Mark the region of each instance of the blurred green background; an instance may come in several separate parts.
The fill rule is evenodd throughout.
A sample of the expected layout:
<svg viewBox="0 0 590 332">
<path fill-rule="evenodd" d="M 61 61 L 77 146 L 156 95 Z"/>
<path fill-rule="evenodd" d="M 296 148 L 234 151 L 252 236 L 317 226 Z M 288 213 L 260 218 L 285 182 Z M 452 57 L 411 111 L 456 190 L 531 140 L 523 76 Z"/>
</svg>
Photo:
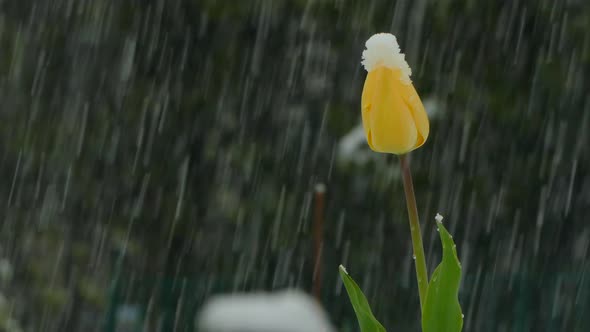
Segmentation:
<svg viewBox="0 0 590 332">
<path fill-rule="evenodd" d="M 464 331 L 587 331 L 590 327 L 587 263 L 590 213 L 589 138 L 590 5 L 586 1 L 530 0 L 511 1 L 429 0 L 156 0 L 20 1 L 0 0 L 0 171 L 4 181 L 0 189 L 2 221 L 0 235 L 0 327 L 7 331 L 195 331 L 195 314 L 209 294 L 297 287 L 310 291 L 313 268 L 312 242 L 313 188 L 318 182 L 327 185 L 323 263 L 322 302 L 334 323 L 344 331 L 356 331 L 355 317 L 338 277 L 338 265 L 344 263 L 366 293 L 378 319 L 391 331 L 419 331 L 419 308 L 402 187 L 396 157 L 371 153 L 364 143 L 348 144 L 360 122 L 360 95 L 365 74 L 359 60 L 366 39 L 376 32 L 394 33 L 413 70 L 412 79 L 430 114 L 431 134 L 424 147 L 412 153 L 411 159 L 430 272 L 440 255 L 433 217 L 440 211 L 458 247 L 464 275 L 460 298 L 465 316 Z"/>
</svg>

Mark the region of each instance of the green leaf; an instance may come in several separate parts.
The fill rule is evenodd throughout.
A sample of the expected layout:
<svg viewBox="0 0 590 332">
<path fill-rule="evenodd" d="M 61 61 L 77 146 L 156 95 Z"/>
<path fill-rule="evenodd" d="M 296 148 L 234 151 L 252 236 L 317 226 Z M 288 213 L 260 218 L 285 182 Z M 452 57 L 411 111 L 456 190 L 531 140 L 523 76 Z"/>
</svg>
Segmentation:
<svg viewBox="0 0 590 332">
<path fill-rule="evenodd" d="M 458 299 L 458 294 L 461 277 L 461 266 L 456 254 L 456 247 L 451 236 L 444 227 L 441 222 L 437 220 L 437 224 L 443 248 L 443 254 L 442 261 L 435 270 L 432 276 L 429 284 L 423 309 L 422 324 L 423 332 L 460 332 L 463 324 L 463 317 Z"/>
<path fill-rule="evenodd" d="M 373 315 L 368 302 L 366 298 L 356 283 L 348 274 L 344 267 L 340 264 L 339 271 L 340 269 L 340 274 L 350 299 L 362 332 L 386 332 L 385 328 L 381 325 Z"/>
</svg>

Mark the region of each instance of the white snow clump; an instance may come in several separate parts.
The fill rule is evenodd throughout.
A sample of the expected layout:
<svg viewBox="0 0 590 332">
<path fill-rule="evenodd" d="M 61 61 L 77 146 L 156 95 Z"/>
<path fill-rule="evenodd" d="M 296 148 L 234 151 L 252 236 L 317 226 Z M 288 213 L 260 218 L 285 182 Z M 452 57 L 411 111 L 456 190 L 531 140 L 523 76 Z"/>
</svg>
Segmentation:
<svg viewBox="0 0 590 332">
<path fill-rule="evenodd" d="M 401 69 L 401 81 L 409 85 L 410 83 L 411 69 L 405 59 L 405 54 L 401 53 L 396 37 L 389 33 L 378 33 L 370 37 L 366 42 L 366 50 L 363 51 L 362 56 L 362 64 L 368 72 L 381 66 L 384 66 L 393 69 Z"/>
<path fill-rule="evenodd" d="M 437 213 L 435 217 L 435 220 L 440 223 L 442 223 L 443 217 L 443 216 L 438 213 Z"/>
<path fill-rule="evenodd" d="M 302 292 L 294 290 L 289 290 L 276 293 L 266 293 L 219 295 L 212 298 L 204 306 L 197 318 L 199 331 L 210 332 L 335 332 L 326 314 L 319 304 L 314 299 Z"/>
</svg>

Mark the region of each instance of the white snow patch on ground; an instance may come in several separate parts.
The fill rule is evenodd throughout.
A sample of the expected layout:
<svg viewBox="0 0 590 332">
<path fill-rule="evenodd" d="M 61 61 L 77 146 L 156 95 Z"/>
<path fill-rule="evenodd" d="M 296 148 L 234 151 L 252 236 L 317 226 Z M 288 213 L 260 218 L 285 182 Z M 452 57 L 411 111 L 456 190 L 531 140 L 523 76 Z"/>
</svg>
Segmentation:
<svg viewBox="0 0 590 332">
<path fill-rule="evenodd" d="M 294 290 L 288 290 L 274 293 L 264 293 L 219 295 L 212 298 L 206 303 L 197 318 L 199 331 L 208 332 L 330 332 L 336 332 L 331 325 L 327 316 L 319 304 L 312 298 L 303 292 Z"/>
</svg>

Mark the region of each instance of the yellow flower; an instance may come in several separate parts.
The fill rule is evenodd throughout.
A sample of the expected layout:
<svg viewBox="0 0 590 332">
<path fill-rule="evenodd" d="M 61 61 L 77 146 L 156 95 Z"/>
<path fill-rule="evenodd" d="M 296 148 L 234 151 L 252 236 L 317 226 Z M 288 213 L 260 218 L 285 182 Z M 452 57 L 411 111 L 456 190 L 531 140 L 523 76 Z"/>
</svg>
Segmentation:
<svg viewBox="0 0 590 332">
<path fill-rule="evenodd" d="M 377 152 L 400 154 L 405 154 L 423 145 L 429 135 L 429 122 L 423 105 L 410 79 L 411 71 L 405 59 L 405 55 L 401 53 L 395 37 L 391 34 L 381 33 L 372 36 L 366 43 L 366 49 L 363 53 L 363 64 L 368 73 L 365 82 L 362 94 L 362 115 L 363 125 L 370 148 Z"/>
</svg>

